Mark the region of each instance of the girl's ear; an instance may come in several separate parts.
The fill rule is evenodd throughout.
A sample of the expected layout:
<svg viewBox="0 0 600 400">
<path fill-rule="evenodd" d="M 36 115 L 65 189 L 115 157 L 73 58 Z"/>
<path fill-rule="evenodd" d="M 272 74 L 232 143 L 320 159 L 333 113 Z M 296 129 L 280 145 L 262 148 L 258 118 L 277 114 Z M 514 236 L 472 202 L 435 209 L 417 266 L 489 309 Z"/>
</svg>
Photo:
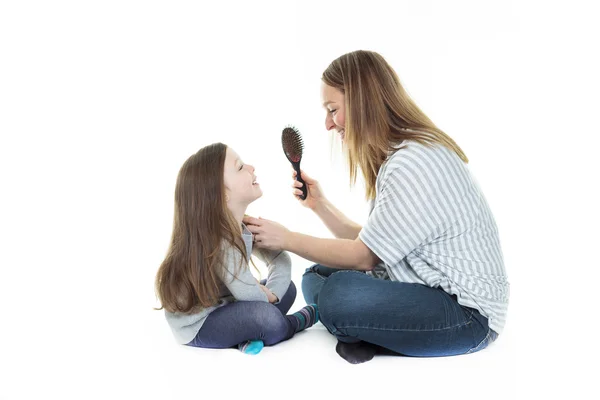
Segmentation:
<svg viewBox="0 0 600 400">
<path fill-rule="evenodd" d="M 228 202 L 229 201 L 229 197 L 226 193 L 225 197 L 225 201 Z"/>
</svg>

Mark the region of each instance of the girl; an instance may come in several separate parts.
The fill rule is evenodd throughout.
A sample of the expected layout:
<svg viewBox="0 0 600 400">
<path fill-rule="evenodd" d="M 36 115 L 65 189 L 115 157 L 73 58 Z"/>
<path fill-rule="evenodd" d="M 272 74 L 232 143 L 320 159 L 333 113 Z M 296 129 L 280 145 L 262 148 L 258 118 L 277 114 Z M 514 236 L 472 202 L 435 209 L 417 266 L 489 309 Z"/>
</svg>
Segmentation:
<svg viewBox="0 0 600 400">
<path fill-rule="evenodd" d="M 156 292 L 176 340 L 182 344 L 207 348 L 227 348 L 237 346 L 245 353 L 256 354 L 266 345 L 272 345 L 290 338 L 296 333 L 309 327 L 318 321 L 317 305 L 308 305 L 292 315 L 285 315 L 295 301 L 296 289 L 291 279 L 291 261 L 287 252 L 253 249 L 253 237 L 242 222 L 247 206 L 263 195 L 251 165 L 244 164 L 235 151 L 220 142 L 203 148 L 189 158 L 180 169 L 176 183 L 174 223 L 170 248 L 156 275 Z M 268 266 L 268 279 L 259 283 L 250 272 L 248 264 L 251 254 L 255 255 Z"/>
<path fill-rule="evenodd" d="M 358 363 L 370 360 L 379 348 L 411 356 L 443 356 L 477 352 L 492 343 L 504 327 L 509 295 L 509 291 L 497 229 L 492 213 L 482 193 L 467 168 L 467 158 L 459 146 L 421 111 L 404 90 L 394 70 L 378 53 L 357 51 L 342 56 L 332 62 L 322 75 L 323 106 L 327 112 L 325 122 L 327 130 L 336 132 L 342 141 L 350 167 L 350 179 L 353 184 L 359 168 L 366 183 L 367 199 L 371 201 L 371 213 L 365 225 L 361 226 L 350 220 L 326 199 L 317 181 L 301 171 L 309 193 L 302 204 L 315 212 L 338 239 L 321 239 L 293 232 L 272 221 L 250 218 L 244 219 L 260 247 L 287 250 L 318 263 L 304 273 L 302 291 L 306 301 L 318 304 L 322 322 L 338 340 L 337 353 L 349 362 Z M 301 183 L 294 182 L 294 194 L 299 195 Z"/>
</svg>

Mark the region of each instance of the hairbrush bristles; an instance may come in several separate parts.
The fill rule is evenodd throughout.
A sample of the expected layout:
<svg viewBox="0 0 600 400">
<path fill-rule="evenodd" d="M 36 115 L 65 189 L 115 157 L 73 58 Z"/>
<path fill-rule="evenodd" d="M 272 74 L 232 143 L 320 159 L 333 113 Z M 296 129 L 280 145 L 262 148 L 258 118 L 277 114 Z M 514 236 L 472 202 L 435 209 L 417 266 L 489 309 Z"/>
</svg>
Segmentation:
<svg viewBox="0 0 600 400">
<path fill-rule="evenodd" d="M 302 156 L 304 144 L 300 133 L 296 127 L 290 125 L 285 127 L 282 133 L 282 145 L 284 152 L 286 156 L 290 162 L 300 162 Z"/>
<path fill-rule="evenodd" d="M 296 180 L 302 183 L 302 195 L 298 196 L 303 200 L 305 200 L 307 195 L 307 190 L 306 185 L 301 176 L 300 163 L 302 157 L 304 145 L 301 135 L 298 129 L 290 125 L 284 128 L 282 132 L 282 146 L 285 154 L 296 172 Z"/>
</svg>

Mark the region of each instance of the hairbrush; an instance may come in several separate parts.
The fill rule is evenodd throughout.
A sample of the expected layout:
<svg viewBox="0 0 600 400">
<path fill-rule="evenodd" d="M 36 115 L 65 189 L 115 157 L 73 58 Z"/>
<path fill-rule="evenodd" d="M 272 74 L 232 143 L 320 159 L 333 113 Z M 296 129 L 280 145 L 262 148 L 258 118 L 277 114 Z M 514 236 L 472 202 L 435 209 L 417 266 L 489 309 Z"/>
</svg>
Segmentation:
<svg viewBox="0 0 600 400">
<path fill-rule="evenodd" d="M 305 200 L 307 196 L 307 190 L 306 185 L 301 176 L 300 167 L 300 163 L 302 156 L 304 144 L 300 133 L 296 127 L 288 126 L 282 130 L 282 145 L 284 153 L 296 172 L 296 180 L 302 183 L 300 199 Z"/>
</svg>

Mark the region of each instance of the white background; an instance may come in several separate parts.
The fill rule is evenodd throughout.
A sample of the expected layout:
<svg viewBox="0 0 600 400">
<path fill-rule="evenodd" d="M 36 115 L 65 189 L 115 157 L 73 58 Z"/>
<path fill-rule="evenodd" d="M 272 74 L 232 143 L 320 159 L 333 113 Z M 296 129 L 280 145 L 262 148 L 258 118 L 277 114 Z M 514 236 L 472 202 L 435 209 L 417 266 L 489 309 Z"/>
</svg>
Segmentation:
<svg viewBox="0 0 600 400">
<path fill-rule="evenodd" d="M 598 92 L 598 12 L 594 1 L 309 1 L 170 2 L 120 1 L 0 2 L 0 301 L 2 313 L 0 333 L 0 399 L 43 398 L 199 398 L 209 393 L 222 398 L 278 398 L 295 397 L 494 398 L 555 394 L 577 398 L 592 397 L 597 357 L 598 226 Z M 153 277 L 166 251 L 171 233 L 175 177 L 182 162 L 201 147 L 219 140 L 231 146 L 255 168 L 265 195 L 248 209 L 250 214 L 276 220 L 293 230 L 325 237 L 331 236 L 314 215 L 299 206 L 290 193 L 291 169 L 281 150 L 280 133 L 285 124 L 296 124 L 306 140 L 302 168 L 319 180 L 333 203 L 361 224 L 368 214 L 360 186 L 351 192 L 336 140 L 325 129 L 319 91 L 321 72 L 338 56 L 357 49 L 377 50 L 394 66 L 407 90 L 427 115 L 461 145 L 494 213 L 500 232 L 512 292 L 508 320 L 503 336 L 487 350 L 470 356 L 429 359 L 381 357 L 360 366 L 349 365 L 334 353 L 335 340 L 319 325 L 252 358 L 233 350 L 209 351 L 176 345 L 161 312 L 154 310 Z M 307 261 L 294 256 L 293 277 L 298 286 Z M 294 309 L 304 305 L 300 292 Z"/>
</svg>

